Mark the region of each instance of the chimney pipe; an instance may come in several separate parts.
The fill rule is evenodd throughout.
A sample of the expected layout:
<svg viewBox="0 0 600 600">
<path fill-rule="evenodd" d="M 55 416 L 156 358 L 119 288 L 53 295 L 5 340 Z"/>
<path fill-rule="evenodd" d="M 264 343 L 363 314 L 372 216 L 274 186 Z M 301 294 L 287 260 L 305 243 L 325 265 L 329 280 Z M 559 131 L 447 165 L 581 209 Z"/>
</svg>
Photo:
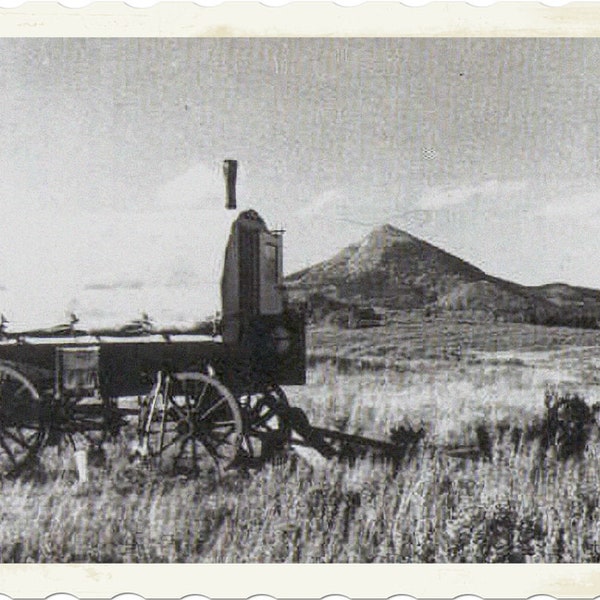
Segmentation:
<svg viewBox="0 0 600 600">
<path fill-rule="evenodd" d="M 237 208 L 236 199 L 236 189 L 237 167 L 238 164 L 237 160 L 227 159 L 223 163 L 223 170 L 226 181 L 226 209 L 232 210 Z"/>
</svg>

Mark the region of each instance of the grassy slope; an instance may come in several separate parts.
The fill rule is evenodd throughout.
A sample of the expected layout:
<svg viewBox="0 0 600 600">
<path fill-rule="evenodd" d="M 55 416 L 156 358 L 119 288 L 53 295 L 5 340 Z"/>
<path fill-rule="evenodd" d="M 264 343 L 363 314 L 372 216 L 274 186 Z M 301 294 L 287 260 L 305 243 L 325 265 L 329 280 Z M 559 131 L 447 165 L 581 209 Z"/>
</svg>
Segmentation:
<svg viewBox="0 0 600 600">
<path fill-rule="evenodd" d="M 444 317 L 424 319 L 420 311 L 403 315 L 398 314 L 383 327 L 360 329 L 342 329 L 331 326 L 318 327 L 309 332 L 309 355 L 318 360 L 333 358 L 350 359 L 372 359 L 376 366 L 378 357 L 382 366 L 402 365 L 409 361 L 419 359 L 448 359 L 455 355 L 459 347 L 463 358 L 477 359 L 478 353 L 569 350 L 574 348 L 600 345 L 600 330 L 540 326 L 521 323 L 497 323 L 470 321 Z"/>
</svg>

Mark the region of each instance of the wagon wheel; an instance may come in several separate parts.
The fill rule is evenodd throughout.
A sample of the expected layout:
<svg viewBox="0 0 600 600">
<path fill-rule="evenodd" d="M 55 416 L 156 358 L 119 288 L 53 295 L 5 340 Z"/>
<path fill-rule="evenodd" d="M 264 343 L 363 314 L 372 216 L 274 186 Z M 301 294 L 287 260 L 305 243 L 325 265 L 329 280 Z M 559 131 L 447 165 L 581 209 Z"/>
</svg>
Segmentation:
<svg viewBox="0 0 600 600">
<path fill-rule="evenodd" d="M 292 431 L 287 416 L 289 405 L 286 395 L 282 388 L 277 385 L 270 385 L 257 392 L 241 395 L 238 399 L 244 418 L 243 448 L 251 458 L 265 460 L 273 458 L 276 453 L 284 449 L 289 443 Z"/>
<path fill-rule="evenodd" d="M 217 380 L 202 373 L 192 372 L 176 373 L 166 379 L 164 391 L 164 407 L 160 418 L 161 424 L 158 430 L 158 443 L 154 451 L 165 459 L 172 459 L 173 466 L 178 470 L 195 473 L 210 469 L 211 463 L 219 475 L 232 466 L 238 454 L 243 429 L 241 412 L 235 399 L 228 389 Z"/>
<path fill-rule="evenodd" d="M 42 407 L 42 400 L 34 385 L 16 369 L 0 363 L 0 473 L 6 475 L 15 475 L 34 462 L 45 439 L 46 431 Z"/>
</svg>

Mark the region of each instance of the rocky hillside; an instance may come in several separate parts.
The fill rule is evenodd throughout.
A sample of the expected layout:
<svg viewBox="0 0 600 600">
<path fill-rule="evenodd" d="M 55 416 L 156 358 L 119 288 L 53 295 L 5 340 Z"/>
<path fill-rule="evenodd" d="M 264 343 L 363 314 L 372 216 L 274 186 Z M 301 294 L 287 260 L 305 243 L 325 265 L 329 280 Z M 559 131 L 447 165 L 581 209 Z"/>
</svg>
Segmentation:
<svg viewBox="0 0 600 600">
<path fill-rule="evenodd" d="M 534 287 L 523 286 L 491 276 L 475 266 L 420 239 L 390 225 L 385 225 L 374 230 L 359 243 L 349 246 L 330 259 L 293 274 L 286 279 L 293 298 L 323 305 L 324 299 L 396 310 L 428 308 L 449 311 L 474 311 L 504 320 L 582 326 L 595 326 L 600 316 L 600 291 L 557 284 Z"/>
</svg>

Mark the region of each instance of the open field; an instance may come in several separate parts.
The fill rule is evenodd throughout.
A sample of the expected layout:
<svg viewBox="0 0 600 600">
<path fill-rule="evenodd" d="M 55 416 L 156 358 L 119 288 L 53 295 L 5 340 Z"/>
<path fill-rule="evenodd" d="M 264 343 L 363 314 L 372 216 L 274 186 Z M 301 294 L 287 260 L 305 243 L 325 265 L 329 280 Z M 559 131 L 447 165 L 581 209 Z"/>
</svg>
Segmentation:
<svg viewBox="0 0 600 600">
<path fill-rule="evenodd" d="M 343 329 L 333 326 L 320 326 L 309 332 L 309 352 L 315 362 L 335 358 L 343 364 L 347 362 L 378 368 L 411 366 L 411 361 L 422 359 L 455 360 L 458 354 L 463 359 L 475 362 L 483 355 L 492 360 L 499 352 L 498 358 L 503 359 L 529 352 L 556 352 L 558 356 L 579 355 L 584 348 L 597 348 L 600 344 L 600 330 L 542 326 L 523 323 L 493 323 L 480 320 L 458 319 L 453 315 L 425 318 L 423 311 L 416 311 L 391 313 L 385 325 L 377 328 L 357 329 Z"/>
<path fill-rule="evenodd" d="M 312 423 L 386 439 L 394 425 L 407 421 L 426 426 L 426 442 L 400 469 L 365 459 L 352 466 L 311 456 L 309 462 L 296 455 L 252 473 L 231 472 L 219 484 L 204 477 L 193 479 L 146 470 L 129 462 L 126 443 L 134 432 L 123 432 L 123 437 L 108 447 L 107 465 L 91 467 L 92 482 L 84 489 L 77 484 L 71 456 L 58 457 L 54 448 L 45 450 L 41 468 L 29 478 L 1 482 L 0 557 L 2 561 L 165 562 L 349 562 L 485 562 L 489 561 L 584 562 L 600 560 L 600 442 L 595 432 L 581 461 L 561 461 L 539 452 L 535 440 L 516 449 L 508 437 L 500 435 L 502 425 L 509 430 L 540 419 L 544 413 L 544 390 L 551 385 L 581 392 L 589 404 L 600 401 L 600 388 L 596 384 L 596 365 L 600 363 L 600 351 L 592 346 L 599 332 L 531 329 L 527 326 L 515 326 L 523 335 L 508 338 L 497 325 L 498 354 L 493 347 L 494 331 L 478 333 L 460 359 L 418 356 L 400 361 L 387 370 L 345 365 L 341 372 L 331 363 L 320 362 L 310 369 L 308 386 L 287 389 L 291 403 L 306 409 Z M 492 461 L 450 458 L 442 449 L 446 444 L 473 443 L 476 425 L 486 423 L 493 437 Z M 358 338 L 368 335 L 380 345 L 391 345 L 391 332 L 376 330 L 340 332 Z M 530 340 L 508 347 L 506 339 Z"/>
</svg>

